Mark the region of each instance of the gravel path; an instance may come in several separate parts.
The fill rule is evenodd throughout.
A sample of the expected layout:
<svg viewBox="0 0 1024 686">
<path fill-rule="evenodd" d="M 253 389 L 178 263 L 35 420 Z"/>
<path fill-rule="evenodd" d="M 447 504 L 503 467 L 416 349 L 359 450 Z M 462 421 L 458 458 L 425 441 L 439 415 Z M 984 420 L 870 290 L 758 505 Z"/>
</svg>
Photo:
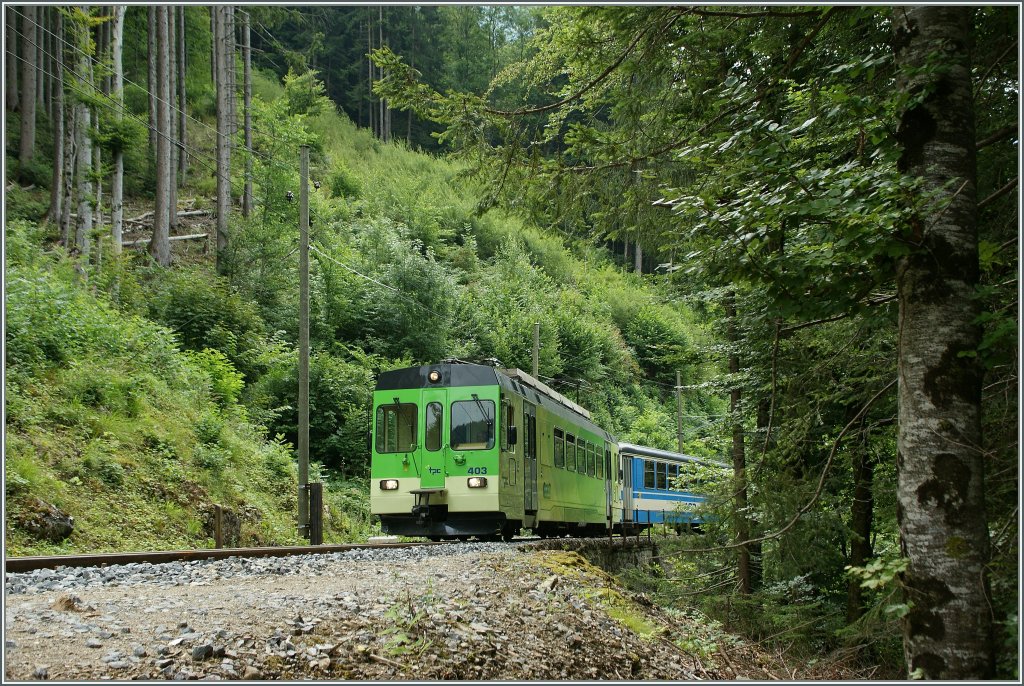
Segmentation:
<svg viewBox="0 0 1024 686">
<path fill-rule="evenodd" d="M 500 543 L 466 544 L 260 559 L 242 559 L 33 572 L 6 575 L 5 651 L 4 672 L 6 680 L 167 679 L 508 679 L 690 679 L 715 675 L 691 672 L 695 664 L 664 638 L 640 636 L 607 614 L 608 596 L 622 600 L 610 578 L 572 553 L 541 551 Z"/>
</svg>

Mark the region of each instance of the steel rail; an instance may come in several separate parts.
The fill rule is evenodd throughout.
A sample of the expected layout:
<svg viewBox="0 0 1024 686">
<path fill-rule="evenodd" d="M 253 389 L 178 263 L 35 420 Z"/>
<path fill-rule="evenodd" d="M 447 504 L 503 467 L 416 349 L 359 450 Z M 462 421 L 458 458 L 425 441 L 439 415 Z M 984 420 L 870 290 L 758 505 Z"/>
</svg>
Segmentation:
<svg viewBox="0 0 1024 686">
<path fill-rule="evenodd" d="M 41 569 L 55 569 L 61 567 L 95 567 L 135 563 L 147 563 L 156 564 L 213 559 L 225 559 L 231 557 L 281 557 L 308 554 L 328 554 L 363 549 L 400 548 L 439 545 L 435 542 L 401 542 L 389 543 L 301 546 L 287 546 L 156 551 L 104 553 L 70 555 L 9 557 L 5 558 L 5 571 L 9 573 L 26 572 Z"/>
</svg>

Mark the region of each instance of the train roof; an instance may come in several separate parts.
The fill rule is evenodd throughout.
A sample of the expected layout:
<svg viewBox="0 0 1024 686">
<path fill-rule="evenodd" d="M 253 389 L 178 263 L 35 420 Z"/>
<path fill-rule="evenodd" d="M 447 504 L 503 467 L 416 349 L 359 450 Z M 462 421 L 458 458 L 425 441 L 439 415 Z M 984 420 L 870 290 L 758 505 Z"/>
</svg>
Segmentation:
<svg viewBox="0 0 1024 686">
<path fill-rule="evenodd" d="M 529 374 L 519 369 L 498 369 L 492 366 L 458 361 L 447 361 L 436 364 L 403 368 L 380 373 L 375 387 L 377 391 L 438 387 L 456 387 L 498 385 L 507 390 L 520 394 L 560 415 L 605 437 L 608 442 L 617 443 L 615 437 L 594 423 L 588 410 L 555 391 Z M 431 383 L 427 375 L 434 370 L 441 372 L 441 379 L 436 383 Z"/>
<path fill-rule="evenodd" d="M 694 463 L 719 467 L 725 469 L 730 468 L 727 464 L 713 460 L 706 459 L 675 452 L 623 442 L 618 443 L 620 454 L 627 454 L 660 459 L 667 461 L 680 463 L 685 462 Z"/>
</svg>

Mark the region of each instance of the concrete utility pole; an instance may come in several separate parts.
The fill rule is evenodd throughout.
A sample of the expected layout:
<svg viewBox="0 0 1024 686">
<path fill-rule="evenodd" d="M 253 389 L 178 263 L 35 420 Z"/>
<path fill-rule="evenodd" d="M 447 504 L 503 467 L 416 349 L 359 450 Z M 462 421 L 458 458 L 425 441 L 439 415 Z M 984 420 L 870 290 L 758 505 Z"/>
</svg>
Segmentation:
<svg viewBox="0 0 1024 686">
<path fill-rule="evenodd" d="M 308 255 L 309 203 L 308 184 L 309 147 L 304 145 L 300 147 L 300 217 L 299 276 L 300 280 L 299 345 L 298 435 L 298 465 L 299 469 L 298 500 L 298 534 L 305 538 L 309 538 L 309 499 L 308 486 L 309 454 L 308 450 L 309 434 L 309 292 L 308 276 L 309 266 Z"/>
<path fill-rule="evenodd" d="M 532 375 L 535 379 L 539 377 L 539 369 L 540 323 L 535 321 L 533 332 L 533 346 L 532 369 Z"/>
<path fill-rule="evenodd" d="M 683 453 L 683 412 L 681 392 L 681 378 L 680 373 L 677 369 L 676 374 L 676 384 L 675 388 L 677 405 L 677 430 L 678 452 Z"/>
</svg>

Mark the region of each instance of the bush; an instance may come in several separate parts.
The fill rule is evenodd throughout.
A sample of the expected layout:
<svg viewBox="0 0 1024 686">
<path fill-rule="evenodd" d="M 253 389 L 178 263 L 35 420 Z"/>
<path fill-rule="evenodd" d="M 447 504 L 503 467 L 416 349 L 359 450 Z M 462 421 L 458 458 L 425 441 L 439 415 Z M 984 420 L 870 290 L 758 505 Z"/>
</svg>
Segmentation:
<svg viewBox="0 0 1024 686">
<path fill-rule="evenodd" d="M 209 348 L 198 351 L 190 351 L 188 356 L 195 366 L 209 376 L 211 383 L 210 391 L 213 398 L 220 407 L 225 407 L 236 404 L 244 385 L 243 377 L 234 367 L 228 358 L 221 351 Z"/>
<path fill-rule="evenodd" d="M 264 336 L 264 325 L 255 305 L 239 296 L 222 277 L 215 276 L 200 268 L 188 268 L 174 271 L 160 270 L 155 274 L 160 278 L 153 285 L 155 293 L 149 304 L 150 316 L 175 331 L 184 347 L 197 352 L 206 349 L 218 350 L 247 379 L 252 380 L 261 374 L 257 361 Z M 230 393 L 230 383 L 219 391 Z"/>
<path fill-rule="evenodd" d="M 337 197 L 352 198 L 358 197 L 361 189 L 361 185 L 358 178 L 342 161 L 335 164 L 328 179 L 328 184 L 333 195 Z"/>
<path fill-rule="evenodd" d="M 111 359 L 124 355 L 140 368 L 144 366 L 172 375 L 181 369 L 173 339 L 170 333 L 149 321 L 133 316 L 125 316 L 73 284 L 70 276 L 63 276 L 37 269 L 16 268 L 9 271 L 7 285 L 7 364 L 32 368 L 50 364 L 55 365 L 65 364 L 79 357 L 86 351 Z"/>
</svg>

